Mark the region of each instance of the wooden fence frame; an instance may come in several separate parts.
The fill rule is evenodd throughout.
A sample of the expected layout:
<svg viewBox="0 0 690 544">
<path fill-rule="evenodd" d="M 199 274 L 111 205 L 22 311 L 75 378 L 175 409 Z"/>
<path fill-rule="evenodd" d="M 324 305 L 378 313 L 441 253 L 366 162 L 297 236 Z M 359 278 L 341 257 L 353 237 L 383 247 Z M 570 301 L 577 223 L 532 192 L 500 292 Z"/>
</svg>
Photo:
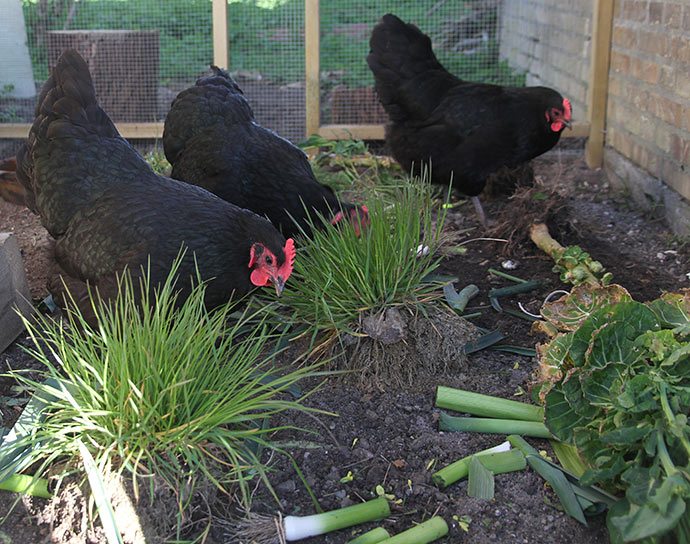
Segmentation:
<svg viewBox="0 0 690 544">
<path fill-rule="evenodd" d="M 565 130 L 562 137 L 588 138 L 585 153 L 587 164 L 592 168 L 601 166 L 603 154 L 608 86 L 608 75 L 613 14 L 613 0 L 593 0 L 593 36 L 591 53 L 586 122 L 575 123 L 572 130 Z M 305 0 L 305 62 L 306 136 L 316 133 L 328 139 L 346 139 L 352 137 L 367 140 L 384 140 L 384 125 L 320 125 L 320 33 L 319 16 L 320 0 Z M 228 69 L 229 55 L 227 0 L 212 0 L 213 60 L 217 66 Z M 117 123 L 116 127 L 123 137 L 135 139 L 140 138 L 161 139 L 163 131 L 163 123 L 151 122 Z M 1 123 L 0 128 L 0 138 L 26 138 L 31 123 Z"/>
</svg>

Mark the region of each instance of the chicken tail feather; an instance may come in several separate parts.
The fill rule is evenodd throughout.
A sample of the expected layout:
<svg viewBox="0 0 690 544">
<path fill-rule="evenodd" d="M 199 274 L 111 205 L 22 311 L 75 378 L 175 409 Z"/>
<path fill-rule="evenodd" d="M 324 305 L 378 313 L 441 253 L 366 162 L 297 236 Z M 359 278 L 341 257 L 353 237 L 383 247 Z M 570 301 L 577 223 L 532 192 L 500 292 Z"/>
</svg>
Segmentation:
<svg viewBox="0 0 690 544">
<path fill-rule="evenodd" d="M 415 25 L 406 23 L 393 14 L 386 14 L 373 29 L 370 40 L 370 52 L 366 60 L 375 77 L 375 89 L 383 106 L 393 121 L 402 122 L 408 119 L 424 119 L 430 114 L 449 88 L 461 81 L 448 72 L 438 61 L 433 51 L 430 38 L 423 33 Z"/>
</svg>

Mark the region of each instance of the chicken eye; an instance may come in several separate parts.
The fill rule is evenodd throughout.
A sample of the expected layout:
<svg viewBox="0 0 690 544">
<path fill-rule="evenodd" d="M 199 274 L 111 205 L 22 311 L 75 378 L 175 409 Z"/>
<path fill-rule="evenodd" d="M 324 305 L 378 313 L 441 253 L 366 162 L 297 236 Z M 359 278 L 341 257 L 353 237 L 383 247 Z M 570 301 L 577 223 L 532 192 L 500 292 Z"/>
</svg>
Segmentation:
<svg viewBox="0 0 690 544">
<path fill-rule="evenodd" d="M 266 264 L 271 265 L 272 263 L 272 258 L 270 256 L 266 256 L 268 257 L 265 257 L 265 260 Z"/>
</svg>

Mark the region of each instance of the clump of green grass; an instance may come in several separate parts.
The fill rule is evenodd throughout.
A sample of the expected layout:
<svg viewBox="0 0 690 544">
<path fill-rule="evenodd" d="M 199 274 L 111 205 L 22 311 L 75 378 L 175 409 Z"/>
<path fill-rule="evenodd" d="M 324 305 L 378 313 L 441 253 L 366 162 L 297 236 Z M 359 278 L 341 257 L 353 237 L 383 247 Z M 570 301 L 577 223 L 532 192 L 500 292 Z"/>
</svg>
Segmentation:
<svg viewBox="0 0 690 544">
<path fill-rule="evenodd" d="M 325 229 L 316 229 L 313 239 L 303 241 L 299 249 L 293 274 L 294 279 L 283 293 L 281 304 L 290 310 L 294 321 L 308 324 L 316 333 L 328 330 L 354 332 L 352 328 L 363 312 L 373 312 L 390 306 L 413 305 L 435 298 L 438 285 L 422 281 L 437 267 L 441 259 L 437 254 L 442 241 L 443 212 L 435 220 L 432 216 L 432 190 L 429 183 L 416 180 L 408 180 L 398 184 L 378 187 L 365 202 L 369 211 L 370 225 L 358 235 L 353 225 L 338 227 L 327 225 Z"/>
<path fill-rule="evenodd" d="M 202 477 L 228 492 L 239 492 L 244 504 L 249 503 L 248 482 L 258 475 L 266 481 L 265 468 L 259 460 L 261 448 L 272 448 L 268 435 L 277 429 L 265 424 L 270 416 L 285 410 L 309 410 L 285 392 L 303 378 L 315 375 L 315 366 L 306 366 L 291 372 L 276 368 L 270 342 L 278 339 L 267 322 L 265 308 L 233 315 L 231 303 L 209 312 L 203 304 L 205 285 L 199 282 L 184 303 L 178 302 L 173 280 L 176 271 L 174 266 L 169 279 L 159 288 L 150 288 L 147 275 L 139 286 L 125 275 L 121 282 L 120 296 L 108 305 L 97 303 L 98 325 L 91 329 L 78 309 L 67 314 L 67 328 L 39 316 L 37 323 L 26 323 L 34 347 L 26 350 L 43 364 L 39 379 L 19 371 L 9 373 L 47 403 L 33 429 L 26 429 L 14 446 L 24 446 L 28 456 L 22 464 L 42 460 L 44 468 L 59 460 L 80 458 L 80 442 L 86 445 L 99 467 L 108 464 L 133 471 L 135 484 L 139 475 L 158 474 L 178 489 L 182 481 L 197 481 Z"/>
<path fill-rule="evenodd" d="M 157 149 L 146 152 L 144 158 L 153 171 L 158 174 L 166 177 L 170 177 L 172 171 L 172 167 L 161 150 Z"/>
</svg>

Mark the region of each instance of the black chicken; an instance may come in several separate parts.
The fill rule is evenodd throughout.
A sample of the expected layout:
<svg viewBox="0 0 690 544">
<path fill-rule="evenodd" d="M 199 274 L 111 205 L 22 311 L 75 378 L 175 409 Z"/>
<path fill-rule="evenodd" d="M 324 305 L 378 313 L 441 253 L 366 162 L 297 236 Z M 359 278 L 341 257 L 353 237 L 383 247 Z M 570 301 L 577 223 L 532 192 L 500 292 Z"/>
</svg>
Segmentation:
<svg viewBox="0 0 690 544">
<path fill-rule="evenodd" d="M 386 140 L 393 156 L 407 171 L 420 175 L 424 167 L 430 166 L 432 183 L 448 184 L 452 177 L 453 186 L 473 198 L 481 219 L 486 222 L 476 195 L 482 191 L 488 175 L 505 166 L 516 166 L 549 150 L 557 143 L 564 128 L 571 125 L 571 107 L 569 101 L 552 89 L 544 87 L 509 87 L 464 81 L 448 72 L 438 61 L 432 50 L 431 40 L 414 25 L 404 23 L 396 15 L 386 14 L 373 29 L 367 62 L 374 75 L 377 94 L 391 121 L 386 130 Z"/>
<path fill-rule="evenodd" d="M 369 222 L 367 208 L 339 202 L 332 190 L 317 181 L 304 152 L 285 139 L 255 122 L 253 111 L 238 85 L 225 70 L 212 66 L 213 75 L 199 79 L 194 86 L 181 92 L 174 100 L 165 122 L 163 139 L 165 155 L 173 167 L 171 177 L 205 188 L 227 201 L 265 216 L 288 237 L 299 233 L 298 225 L 310 236 L 311 231 L 308 221 L 309 213 L 316 222 L 315 211 L 335 224 L 345 217 L 352 221 L 357 229 Z"/>
<path fill-rule="evenodd" d="M 214 306 L 246 293 L 255 287 L 274 284 L 279 295 L 291 272 L 295 253 L 293 240 L 287 240 L 265 219 L 251 212 L 228 203 L 203 189 L 155 174 L 140 155 L 119 134 L 110 119 L 97 103 L 93 84 L 86 64 L 75 50 L 63 52 L 41 93 L 35 119 L 27 141 L 17 156 L 17 176 L 24 188 L 27 207 L 40 215 L 44 226 L 55 239 L 56 276 L 48 282 L 57 302 L 64 302 L 63 280 L 79 307 L 88 311 L 87 283 L 98 289 L 101 298 L 108 299 L 117 293 L 117 275 L 126 268 L 132 276 L 138 276 L 150 260 L 151 285 L 160 284 L 168 275 L 173 261 L 182 248 L 186 251 L 179 270 L 180 301 L 188 296 L 195 273 L 195 258 L 202 278 L 207 281 L 206 304 Z"/>
</svg>

